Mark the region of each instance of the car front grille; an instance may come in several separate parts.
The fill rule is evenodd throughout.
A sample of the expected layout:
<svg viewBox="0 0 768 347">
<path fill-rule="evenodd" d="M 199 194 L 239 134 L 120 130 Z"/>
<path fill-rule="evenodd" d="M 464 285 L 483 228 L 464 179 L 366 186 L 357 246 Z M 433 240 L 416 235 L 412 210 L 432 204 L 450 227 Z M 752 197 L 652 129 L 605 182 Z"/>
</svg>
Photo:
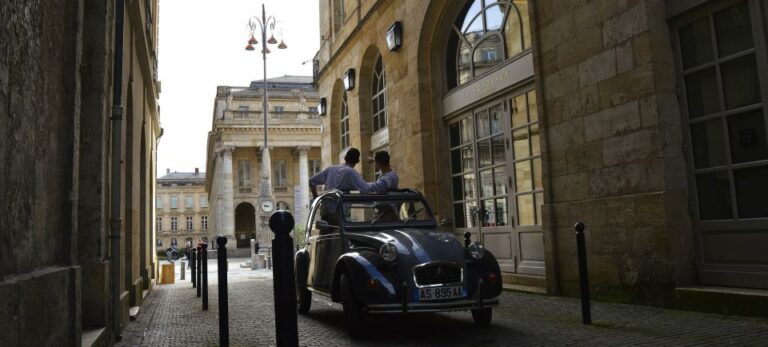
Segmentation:
<svg viewBox="0 0 768 347">
<path fill-rule="evenodd" d="M 427 264 L 414 267 L 414 278 L 417 285 L 422 286 L 445 284 L 451 284 L 460 283 L 462 280 L 462 271 L 461 267 L 454 264 L 438 263 L 433 264 Z"/>
</svg>

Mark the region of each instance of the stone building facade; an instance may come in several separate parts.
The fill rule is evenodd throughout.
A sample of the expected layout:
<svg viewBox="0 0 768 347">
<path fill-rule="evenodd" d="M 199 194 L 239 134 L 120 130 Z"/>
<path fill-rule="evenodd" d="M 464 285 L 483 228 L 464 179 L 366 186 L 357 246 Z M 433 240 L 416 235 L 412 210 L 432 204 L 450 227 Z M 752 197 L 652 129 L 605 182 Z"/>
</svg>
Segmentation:
<svg viewBox="0 0 768 347">
<path fill-rule="evenodd" d="M 451 220 L 454 233 L 469 231 L 500 259 L 505 284 L 534 291 L 578 295 L 578 280 L 574 223 L 582 220 L 587 226 L 588 257 L 592 293 L 599 298 L 670 306 L 678 304 L 681 293 L 703 287 L 716 292 L 725 287 L 768 289 L 768 180 L 765 103 L 768 99 L 765 1 L 752 0 L 573 0 L 464 0 L 458 1 L 320 0 L 321 47 L 315 58 L 315 79 L 321 96 L 329 108 L 323 122 L 322 164 L 338 163 L 346 148 L 353 145 L 365 152 L 388 147 L 402 187 L 413 187 L 425 193 L 439 218 Z M 387 34 L 396 22 L 402 29 L 402 45 L 397 50 L 388 45 Z M 362 175 L 371 180 L 373 168 L 362 162 Z M 351 70 L 357 79 L 353 88 L 344 85 Z"/>
<path fill-rule="evenodd" d="M 250 239 L 255 238 L 263 245 L 269 245 L 273 236 L 268 227 L 268 216 L 273 211 L 279 209 L 292 211 L 296 220 L 304 220 L 310 196 L 308 183 L 309 177 L 320 170 L 320 145 L 321 123 L 317 111 L 318 97 L 310 76 L 284 76 L 267 79 L 268 107 L 268 143 L 270 155 L 268 165 L 273 169 L 267 173 L 271 179 L 273 200 L 266 204 L 259 199 L 262 170 L 263 126 L 262 103 L 263 81 L 253 81 L 249 87 L 218 87 L 214 105 L 212 128 L 208 136 L 206 189 L 208 193 L 211 219 L 210 235 L 225 235 L 229 240 L 226 247 L 247 248 L 250 244 Z"/>
<path fill-rule="evenodd" d="M 205 173 L 196 168 L 194 172 L 170 172 L 169 168 L 165 175 L 157 179 L 155 202 L 155 223 L 156 237 L 155 241 L 157 249 L 161 253 L 168 248 L 175 247 L 182 252 L 186 247 L 188 241 L 190 245 L 197 245 L 200 241 L 208 243 L 211 239 L 209 233 L 209 222 L 208 196 L 205 190 Z"/>
<path fill-rule="evenodd" d="M 157 102 L 160 89 L 156 79 L 157 1 L 103 1 L 89 2 L 78 0 L 46 2 L 21 0 L 1 3 L 0 8 L 0 168 L 0 277 L 0 324 L 5 328 L 1 345 L 103 345 L 115 340 L 129 320 L 129 308 L 138 307 L 153 284 L 156 274 L 153 228 L 154 163 L 156 144 L 161 135 Z"/>
</svg>

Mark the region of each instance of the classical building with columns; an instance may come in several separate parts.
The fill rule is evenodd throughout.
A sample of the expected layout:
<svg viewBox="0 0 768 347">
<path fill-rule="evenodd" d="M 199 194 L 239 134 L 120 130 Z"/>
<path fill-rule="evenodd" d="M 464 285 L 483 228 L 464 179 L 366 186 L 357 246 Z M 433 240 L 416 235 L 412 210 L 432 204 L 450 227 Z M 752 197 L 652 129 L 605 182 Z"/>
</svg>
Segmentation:
<svg viewBox="0 0 768 347">
<path fill-rule="evenodd" d="M 603 299 L 702 309 L 691 303 L 704 296 L 735 295 L 731 287 L 768 290 L 768 141 L 768 111 L 768 50 L 766 29 L 768 6 L 761 0 L 689 0 L 573 1 L 551 0 L 358 0 L 319 1 L 321 44 L 313 66 L 321 101 L 329 107 L 323 119 L 322 164 L 338 163 L 348 146 L 359 148 L 365 154 L 388 147 L 402 186 L 422 190 L 446 228 L 460 235 L 468 231 L 499 259 L 505 285 L 527 290 L 576 296 L 579 292 L 574 222 L 586 223 L 591 295 Z M 363 161 L 359 167 L 368 181 L 374 176 L 372 164 Z M 708 298 L 711 303 L 733 301 Z"/>
<path fill-rule="evenodd" d="M 268 156 L 264 159 L 264 120 L 262 98 L 264 81 L 254 81 L 247 87 L 218 86 L 215 100 L 211 130 L 208 137 L 207 156 L 207 172 L 205 189 L 208 193 L 210 214 L 209 236 L 224 235 L 228 238 L 227 248 L 247 248 L 250 244 L 250 239 L 255 238 L 263 245 L 269 245 L 272 236 L 267 224 L 269 215 L 276 210 L 290 210 L 297 221 L 305 221 L 310 195 L 308 183 L 309 177 L 320 170 L 321 123 L 317 111 L 318 97 L 310 76 L 284 76 L 266 80 L 268 100 L 267 114 L 268 130 L 267 136 Z M 272 190 L 267 194 L 261 194 L 264 188 Z M 264 164 L 271 169 L 266 172 L 262 168 Z M 265 185 L 265 178 L 272 184 Z"/>
</svg>

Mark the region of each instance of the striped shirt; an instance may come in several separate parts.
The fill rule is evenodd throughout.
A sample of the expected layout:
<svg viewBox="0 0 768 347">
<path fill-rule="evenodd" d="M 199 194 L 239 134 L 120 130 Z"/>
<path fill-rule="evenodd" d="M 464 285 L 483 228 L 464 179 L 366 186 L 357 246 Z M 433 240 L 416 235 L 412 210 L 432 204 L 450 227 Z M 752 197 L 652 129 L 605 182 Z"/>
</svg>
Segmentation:
<svg viewBox="0 0 768 347">
<path fill-rule="evenodd" d="M 389 171 L 382 174 L 372 185 L 370 190 L 378 193 L 382 193 L 391 190 L 397 190 L 399 185 L 399 178 L 398 174 L 394 171 Z"/>
<path fill-rule="evenodd" d="M 356 190 L 362 193 L 376 192 L 377 193 L 383 193 L 389 190 L 398 188 L 399 178 L 395 171 L 390 171 L 383 174 L 373 183 L 367 183 L 355 169 L 347 165 L 343 164 L 328 167 L 310 178 L 310 186 L 315 187 L 318 185 L 324 185 L 326 191 L 337 189 L 346 192 Z"/>
</svg>

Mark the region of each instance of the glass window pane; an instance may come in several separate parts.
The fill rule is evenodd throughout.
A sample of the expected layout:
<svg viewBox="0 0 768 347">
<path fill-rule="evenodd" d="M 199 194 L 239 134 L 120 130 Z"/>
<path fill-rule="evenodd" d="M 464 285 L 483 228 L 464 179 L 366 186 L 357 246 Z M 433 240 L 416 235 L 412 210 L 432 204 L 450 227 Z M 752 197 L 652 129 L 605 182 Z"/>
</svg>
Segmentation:
<svg viewBox="0 0 768 347">
<path fill-rule="evenodd" d="M 462 151 L 461 149 L 451 150 L 451 161 L 452 173 L 457 173 L 462 172 L 462 164 L 461 155 Z"/>
<path fill-rule="evenodd" d="M 477 145 L 479 164 L 480 167 L 484 167 L 492 164 L 491 149 L 491 141 L 489 140 L 478 141 Z"/>
<path fill-rule="evenodd" d="M 697 66 L 713 60 L 713 53 L 710 26 L 708 16 L 702 18 L 679 29 L 680 42 L 683 65 L 685 69 Z"/>
<path fill-rule="evenodd" d="M 537 101 L 536 100 L 536 95 L 535 91 L 532 90 L 527 93 L 527 102 L 530 122 L 534 122 L 538 120 L 538 111 L 536 105 Z"/>
<path fill-rule="evenodd" d="M 503 166 L 492 169 L 494 172 L 494 177 L 495 195 L 503 195 L 507 194 L 507 188 L 506 184 L 507 180 L 506 168 Z"/>
<path fill-rule="evenodd" d="M 527 104 L 525 94 L 514 97 L 511 101 L 512 105 L 511 120 L 511 124 L 513 128 L 519 127 L 523 125 L 527 124 Z"/>
<path fill-rule="evenodd" d="M 495 203 L 493 199 L 482 200 L 482 227 L 496 227 L 496 214 Z"/>
<path fill-rule="evenodd" d="M 719 12 L 714 16 L 718 47 L 719 56 L 722 57 L 748 49 L 753 47 L 753 42 L 750 15 L 748 6 L 746 1 Z"/>
<path fill-rule="evenodd" d="M 506 156 L 504 138 L 503 134 L 492 138 L 493 156 L 493 164 L 500 164 L 506 161 L 505 154 Z"/>
<path fill-rule="evenodd" d="M 474 169 L 474 156 L 473 151 L 471 146 L 466 146 L 461 149 L 462 155 L 462 165 L 463 171 L 471 170 Z"/>
<path fill-rule="evenodd" d="M 474 51 L 473 58 L 474 76 L 479 76 L 490 70 L 504 59 L 501 35 L 488 34 L 487 37 L 478 44 Z"/>
<path fill-rule="evenodd" d="M 756 63 L 754 53 L 722 64 L 721 70 L 723 85 L 723 90 L 725 94 L 726 108 L 731 109 L 754 104 L 760 102 L 761 92 Z"/>
<path fill-rule="evenodd" d="M 463 200 L 464 193 L 462 187 L 463 189 L 463 180 L 461 176 L 457 176 L 452 178 L 452 180 L 453 200 L 456 201 Z"/>
<path fill-rule="evenodd" d="M 494 190 L 493 173 L 491 169 L 480 172 L 480 181 L 481 197 L 489 197 L 494 195 Z"/>
<path fill-rule="evenodd" d="M 689 118 L 693 119 L 701 116 L 714 113 L 720 110 L 720 100 L 715 72 L 715 68 L 710 68 L 689 75 L 685 77 L 687 99 Z"/>
<path fill-rule="evenodd" d="M 468 200 L 476 198 L 475 197 L 475 175 L 473 174 L 468 174 L 463 176 L 464 184 L 464 200 Z"/>
<path fill-rule="evenodd" d="M 506 198 L 495 199 L 496 209 L 496 226 L 504 226 L 508 225 L 508 206 Z"/>
<path fill-rule="evenodd" d="M 505 37 L 507 52 L 507 57 L 512 57 L 517 55 L 530 47 L 530 26 L 529 22 L 527 1 L 515 1 L 514 6 L 509 9 L 503 32 Z"/>
<path fill-rule="evenodd" d="M 538 123 L 535 123 L 530 126 L 531 135 L 531 146 L 532 156 L 539 155 L 541 152 L 540 146 L 539 129 Z"/>
<path fill-rule="evenodd" d="M 692 148 L 695 168 L 706 168 L 726 164 L 725 152 L 726 148 L 724 139 L 721 118 L 711 120 L 691 125 L 691 132 Z"/>
<path fill-rule="evenodd" d="M 490 126 L 491 134 L 496 134 L 503 131 L 503 121 L 502 117 L 503 117 L 502 107 L 500 104 L 489 109 L 490 115 Z"/>
<path fill-rule="evenodd" d="M 543 193 L 539 192 L 541 193 L 535 193 L 535 202 L 536 220 L 536 224 L 538 225 L 542 225 L 541 207 L 543 204 Z"/>
<path fill-rule="evenodd" d="M 696 179 L 700 218 L 702 220 L 729 219 L 733 217 L 732 215 L 730 189 L 728 174 L 727 172 L 718 172 L 714 173 L 697 175 Z"/>
<path fill-rule="evenodd" d="M 768 145 L 766 142 L 766 135 L 764 119 L 762 109 L 728 117 L 728 122 L 729 136 L 731 147 L 732 162 L 737 163 L 760 160 L 768 158 Z M 768 175 L 764 178 L 768 183 Z M 768 201 L 768 195 L 764 198 Z"/>
<path fill-rule="evenodd" d="M 466 227 L 478 227 L 478 220 L 479 214 L 477 203 L 476 201 L 473 201 L 464 203 L 464 214 L 466 222 Z"/>
<path fill-rule="evenodd" d="M 513 136 L 514 158 L 519 159 L 526 158 L 530 156 L 530 151 L 528 139 L 528 128 L 523 128 L 517 130 L 513 132 Z"/>
<path fill-rule="evenodd" d="M 457 81 L 458 85 L 462 85 L 471 79 L 471 63 L 470 59 L 471 51 L 472 47 L 468 44 L 462 40 L 460 40 L 457 55 L 457 71 L 458 79 Z"/>
<path fill-rule="evenodd" d="M 462 32 L 482 30 L 482 16 L 478 16 L 482 8 L 481 0 L 475 0 L 470 7 L 466 15 L 459 22 L 457 26 L 462 28 Z"/>
<path fill-rule="evenodd" d="M 516 192 L 523 192 L 532 190 L 531 162 L 527 160 L 526 161 L 518 162 L 514 164 L 515 172 Z"/>
<path fill-rule="evenodd" d="M 768 178 L 768 167 L 763 167 L 751 168 L 734 171 L 739 218 L 753 218 L 768 217 L 768 184 L 765 183 Z"/>
<path fill-rule="evenodd" d="M 534 189 L 543 189 L 542 182 L 542 165 L 541 158 L 535 158 L 537 159 L 533 159 L 533 167 L 534 173 L 533 171 L 534 181 Z"/>
<path fill-rule="evenodd" d="M 485 12 L 487 28 L 488 31 L 497 30 L 501 29 L 505 13 L 504 9 L 497 5 L 493 5 L 488 8 Z M 490 1 L 486 2 L 487 6 Z"/>
<path fill-rule="evenodd" d="M 457 228 L 462 228 L 466 227 L 466 218 L 464 212 L 464 205 L 462 204 L 454 204 L 454 226 Z"/>
<path fill-rule="evenodd" d="M 534 211 L 533 196 L 532 194 L 518 195 L 517 198 L 518 225 L 534 225 L 535 223 Z"/>
<path fill-rule="evenodd" d="M 490 135 L 490 127 L 489 116 L 487 111 L 483 111 L 475 115 L 476 123 L 476 129 L 477 139 L 486 137 Z"/>
<path fill-rule="evenodd" d="M 472 121 L 471 117 L 468 117 L 461 120 L 461 143 L 467 143 L 473 140 L 474 136 L 473 135 L 472 125 Z"/>
</svg>

